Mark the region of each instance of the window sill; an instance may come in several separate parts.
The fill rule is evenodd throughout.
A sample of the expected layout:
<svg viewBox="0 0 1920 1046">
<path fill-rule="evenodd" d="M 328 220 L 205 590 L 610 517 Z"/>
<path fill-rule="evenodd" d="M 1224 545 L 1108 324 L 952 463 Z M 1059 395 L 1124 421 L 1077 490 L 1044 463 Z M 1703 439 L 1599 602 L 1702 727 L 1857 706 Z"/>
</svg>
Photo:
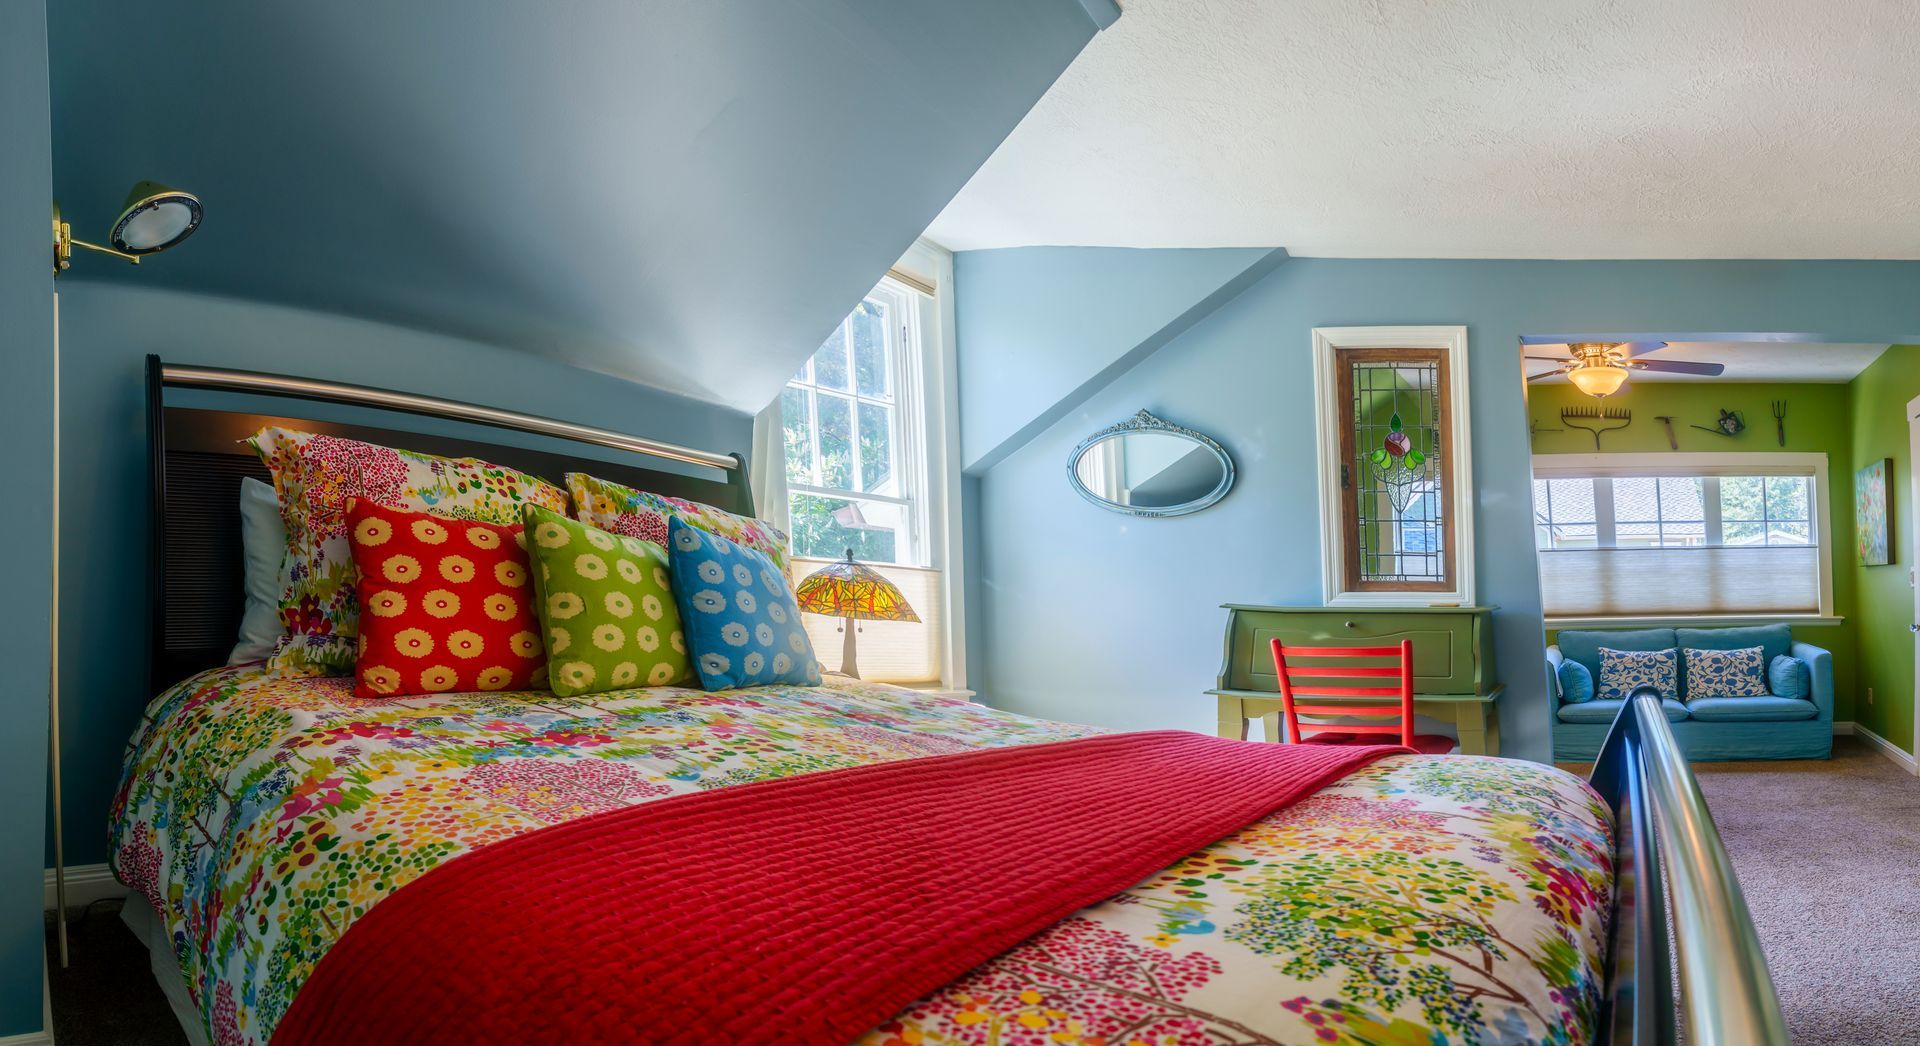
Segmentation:
<svg viewBox="0 0 1920 1046">
<path fill-rule="evenodd" d="M 1719 627 L 1776 624 L 1815 626 L 1831 626 L 1843 624 L 1846 618 L 1836 615 L 1812 614 L 1785 614 L 1781 615 L 1668 615 L 1637 617 L 1551 617 L 1545 618 L 1545 628 L 1551 630 L 1599 628 L 1664 627 Z"/>
</svg>

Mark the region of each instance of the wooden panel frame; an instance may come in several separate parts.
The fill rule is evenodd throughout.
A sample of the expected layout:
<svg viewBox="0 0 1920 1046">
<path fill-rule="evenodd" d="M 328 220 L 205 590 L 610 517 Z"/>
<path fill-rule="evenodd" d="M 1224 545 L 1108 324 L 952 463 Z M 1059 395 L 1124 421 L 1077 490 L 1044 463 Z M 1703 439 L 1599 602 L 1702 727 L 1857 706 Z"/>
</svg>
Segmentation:
<svg viewBox="0 0 1920 1046">
<path fill-rule="evenodd" d="M 1472 416 L 1469 398 L 1467 327 L 1460 326 L 1315 327 L 1312 332 L 1323 599 L 1327 606 L 1473 606 L 1477 582 L 1473 488 Z M 1337 351 L 1349 349 L 1400 349 L 1441 350 L 1445 356 L 1448 377 L 1444 410 L 1453 421 L 1450 440 L 1442 447 L 1452 470 L 1443 470 L 1445 509 L 1442 517 L 1452 519 L 1450 586 L 1416 589 L 1356 588 L 1348 584 L 1348 540 L 1343 513 L 1342 429 L 1351 426 L 1352 404 L 1340 402 Z"/>
</svg>

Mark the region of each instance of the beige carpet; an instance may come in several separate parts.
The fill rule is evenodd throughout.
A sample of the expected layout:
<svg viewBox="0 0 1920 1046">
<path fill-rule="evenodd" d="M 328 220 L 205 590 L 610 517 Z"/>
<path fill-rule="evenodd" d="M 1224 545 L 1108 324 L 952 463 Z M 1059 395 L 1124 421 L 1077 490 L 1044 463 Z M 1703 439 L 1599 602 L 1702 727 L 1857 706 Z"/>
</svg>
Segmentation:
<svg viewBox="0 0 1920 1046">
<path fill-rule="evenodd" d="M 1831 761 L 1703 763 L 1693 765 L 1729 852 L 1760 935 L 1795 1046 L 1858 1046 L 1920 1043 L 1920 781 L 1856 738 L 1840 737 Z"/>
</svg>

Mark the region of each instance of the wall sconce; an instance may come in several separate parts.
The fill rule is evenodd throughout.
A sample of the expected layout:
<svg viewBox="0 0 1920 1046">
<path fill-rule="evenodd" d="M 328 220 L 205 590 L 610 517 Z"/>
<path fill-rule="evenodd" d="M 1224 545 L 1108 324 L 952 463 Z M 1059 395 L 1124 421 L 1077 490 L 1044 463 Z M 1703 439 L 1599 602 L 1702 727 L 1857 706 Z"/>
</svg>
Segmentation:
<svg viewBox="0 0 1920 1046">
<path fill-rule="evenodd" d="M 192 194 L 153 182 L 143 181 L 134 186 L 120 215 L 109 233 L 110 247 L 76 239 L 72 235 L 70 224 L 63 221 L 57 200 L 53 207 L 54 267 L 56 275 L 70 267 L 73 248 L 77 247 L 121 258 L 137 265 L 142 256 L 167 250 L 188 238 L 199 226 L 203 211 L 199 199 Z"/>
</svg>

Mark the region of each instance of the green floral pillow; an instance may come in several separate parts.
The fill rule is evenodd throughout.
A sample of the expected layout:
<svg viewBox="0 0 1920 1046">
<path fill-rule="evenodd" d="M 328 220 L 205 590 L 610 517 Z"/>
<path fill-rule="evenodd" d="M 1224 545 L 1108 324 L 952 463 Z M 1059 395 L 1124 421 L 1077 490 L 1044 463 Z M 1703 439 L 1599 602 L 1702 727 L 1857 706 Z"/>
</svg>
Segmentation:
<svg viewBox="0 0 1920 1046">
<path fill-rule="evenodd" d="M 630 687 L 679 684 L 693 678 L 685 638 L 669 582 L 667 552 L 660 546 L 635 537 L 614 535 L 539 506 L 527 505 L 523 514 L 540 618 L 545 635 L 551 689 L 561 696 L 596 693 Z"/>
</svg>

